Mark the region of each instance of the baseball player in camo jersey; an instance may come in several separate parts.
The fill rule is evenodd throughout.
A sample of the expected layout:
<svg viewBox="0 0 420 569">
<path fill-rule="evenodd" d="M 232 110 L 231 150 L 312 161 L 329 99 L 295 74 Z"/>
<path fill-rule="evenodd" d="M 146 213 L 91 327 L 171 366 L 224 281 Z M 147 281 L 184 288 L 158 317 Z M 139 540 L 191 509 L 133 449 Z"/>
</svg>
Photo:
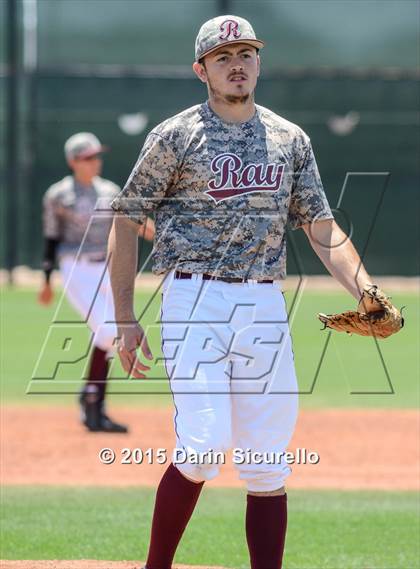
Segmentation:
<svg viewBox="0 0 420 569">
<path fill-rule="evenodd" d="M 196 40 L 194 72 L 208 88 L 208 101 L 188 109 L 156 126 L 150 133 L 124 189 L 111 204 L 117 213 L 109 240 L 112 285 L 119 339 L 119 355 L 124 369 L 137 378 L 144 378 L 149 367 L 141 361 L 137 347 L 148 360 L 153 359 L 145 333 L 133 312 L 133 286 L 136 270 L 137 225 L 151 212 L 155 217 L 154 272 L 163 276 L 162 313 L 162 347 L 175 406 L 174 423 L 177 447 L 188 459 L 176 461 L 177 452 L 158 486 L 146 569 L 170 569 L 179 542 L 205 482 L 217 476 L 220 466 L 210 459 L 212 452 L 232 448 L 247 449 L 265 456 L 286 451 L 294 429 L 297 413 L 297 386 L 291 340 L 281 282 L 286 276 L 286 223 L 293 229 L 302 228 L 326 268 L 357 299 L 361 288 L 371 282 L 353 245 L 335 222 L 322 185 L 309 138 L 302 129 L 254 102 L 254 92 L 260 68 L 259 51 L 263 46 L 247 20 L 229 15 L 211 19 L 201 27 Z M 252 569 L 280 569 L 286 533 L 287 505 L 285 482 L 291 470 L 283 461 L 244 461 L 235 465 L 247 486 L 246 533 Z"/>
<path fill-rule="evenodd" d="M 50 187 L 44 196 L 43 205 L 43 219 L 45 243 L 44 262 L 45 281 L 38 300 L 43 304 L 48 304 L 54 299 L 50 279 L 57 255 L 66 295 L 69 301 L 91 328 L 93 335 L 88 378 L 80 396 L 82 422 L 89 431 L 127 432 L 127 427 L 110 420 L 105 411 L 105 401 L 108 360 L 115 348 L 114 344 L 117 331 L 113 323 L 114 309 L 106 263 L 106 247 L 113 214 L 109 204 L 121 189 L 112 182 L 100 177 L 102 166 L 102 154 L 106 149 L 92 133 L 81 132 L 70 137 L 64 145 L 65 156 L 72 173 Z M 150 219 L 147 224 L 139 229 L 141 235 L 149 240 L 153 240 L 153 223 Z"/>
</svg>

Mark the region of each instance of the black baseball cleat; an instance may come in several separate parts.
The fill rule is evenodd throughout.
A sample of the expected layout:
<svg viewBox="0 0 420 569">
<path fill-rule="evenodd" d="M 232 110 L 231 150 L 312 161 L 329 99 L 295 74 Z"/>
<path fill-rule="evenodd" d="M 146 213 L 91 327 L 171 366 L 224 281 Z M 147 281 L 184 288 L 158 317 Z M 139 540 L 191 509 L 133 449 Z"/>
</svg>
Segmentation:
<svg viewBox="0 0 420 569">
<path fill-rule="evenodd" d="M 82 422 L 90 432 L 128 433 L 128 429 L 127 426 L 117 423 L 110 419 L 104 412 L 104 402 L 99 400 L 98 399 L 96 393 L 89 393 L 84 390 L 80 395 L 79 401 L 81 408 L 81 418 Z"/>
<path fill-rule="evenodd" d="M 101 415 L 100 422 L 100 429 L 101 431 L 117 433 L 127 433 L 128 431 L 128 427 L 124 425 L 117 423 L 113 421 L 106 415 L 102 413 Z"/>
</svg>

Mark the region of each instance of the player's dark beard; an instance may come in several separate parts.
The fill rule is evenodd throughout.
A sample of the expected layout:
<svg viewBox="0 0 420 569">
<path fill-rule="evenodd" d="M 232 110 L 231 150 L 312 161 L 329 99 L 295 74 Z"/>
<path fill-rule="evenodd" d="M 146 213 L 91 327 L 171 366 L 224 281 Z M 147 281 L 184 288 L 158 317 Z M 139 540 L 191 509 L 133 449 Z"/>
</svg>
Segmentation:
<svg viewBox="0 0 420 569">
<path fill-rule="evenodd" d="M 249 100 L 250 96 L 250 94 L 249 93 L 241 96 L 229 95 L 225 95 L 224 98 L 226 102 L 233 104 L 244 104 Z"/>
<path fill-rule="evenodd" d="M 209 89 L 215 101 L 223 102 L 228 103 L 232 105 L 240 104 L 244 104 L 248 102 L 252 96 L 253 99 L 254 92 L 249 93 L 242 95 L 235 95 L 227 94 L 225 95 L 213 87 L 209 79 L 208 78 L 208 83 Z"/>
</svg>

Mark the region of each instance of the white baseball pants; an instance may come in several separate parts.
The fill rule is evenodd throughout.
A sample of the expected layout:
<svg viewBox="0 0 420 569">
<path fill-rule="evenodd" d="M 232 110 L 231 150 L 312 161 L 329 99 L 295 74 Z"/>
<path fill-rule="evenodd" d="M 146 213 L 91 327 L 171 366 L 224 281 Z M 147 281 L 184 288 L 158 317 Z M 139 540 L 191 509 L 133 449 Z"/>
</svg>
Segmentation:
<svg viewBox="0 0 420 569">
<path fill-rule="evenodd" d="M 59 264 L 66 296 L 73 307 L 77 310 L 94 334 L 93 344 L 103 350 L 111 353 L 115 350 L 114 342 L 118 332 L 115 324 L 114 306 L 108 271 L 105 262 L 90 262 L 83 258 L 76 261 L 71 255 L 61 258 Z"/>
<path fill-rule="evenodd" d="M 251 457 L 256 453 L 264 457 L 264 461 L 249 459 L 235 465 L 250 491 L 263 492 L 281 488 L 292 469 L 281 457 L 286 450 L 294 430 L 298 408 L 297 385 L 292 347 L 284 298 L 278 283 L 272 284 L 245 283 L 235 284 L 218 281 L 205 281 L 197 274 L 190 280 L 175 279 L 172 271 L 167 276 L 163 285 L 162 306 L 162 348 L 175 406 L 174 419 L 177 449 L 173 456 L 188 456 L 188 460 L 173 461 L 181 472 L 195 481 L 209 480 L 217 476 L 220 466 L 209 457 L 211 452 L 224 452 L 231 448 L 238 449 L 238 456 Z"/>
</svg>

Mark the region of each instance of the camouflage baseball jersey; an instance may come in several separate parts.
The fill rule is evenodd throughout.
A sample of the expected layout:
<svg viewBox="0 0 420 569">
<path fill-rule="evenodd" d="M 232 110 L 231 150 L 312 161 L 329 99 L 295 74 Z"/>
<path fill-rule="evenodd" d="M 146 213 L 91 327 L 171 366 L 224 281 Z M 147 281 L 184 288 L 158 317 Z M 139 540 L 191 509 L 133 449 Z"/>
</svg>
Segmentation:
<svg viewBox="0 0 420 569">
<path fill-rule="evenodd" d="M 144 222 L 145 215 L 154 212 L 156 228 L 153 271 L 159 275 L 173 268 L 187 272 L 254 279 L 272 278 L 283 279 L 286 275 L 286 222 L 294 229 L 314 220 L 333 218 L 320 178 L 309 138 L 300 128 L 261 106 L 257 106 L 255 116 L 250 120 L 241 124 L 226 123 L 206 103 L 190 108 L 158 125 L 148 136 L 135 166 L 124 188 L 111 205 L 114 210 L 122 212 L 138 223 Z"/>
<path fill-rule="evenodd" d="M 82 253 L 94 257 L 106 256 L 108 235 L 112 224 L 113 212 L 110 207 L 110 202 L 121 189 L 113 183 L 100 177 L 95 177 L 90 187 L 81 186 L 72 176 L 67 176 L 49 188 L 44 196 L 43 203 L 43 216 L 44 236 L 60 240 L 58 251 L 59 257 L 67 254 L 76 255 L 83 241 Z"/>
</svg>

